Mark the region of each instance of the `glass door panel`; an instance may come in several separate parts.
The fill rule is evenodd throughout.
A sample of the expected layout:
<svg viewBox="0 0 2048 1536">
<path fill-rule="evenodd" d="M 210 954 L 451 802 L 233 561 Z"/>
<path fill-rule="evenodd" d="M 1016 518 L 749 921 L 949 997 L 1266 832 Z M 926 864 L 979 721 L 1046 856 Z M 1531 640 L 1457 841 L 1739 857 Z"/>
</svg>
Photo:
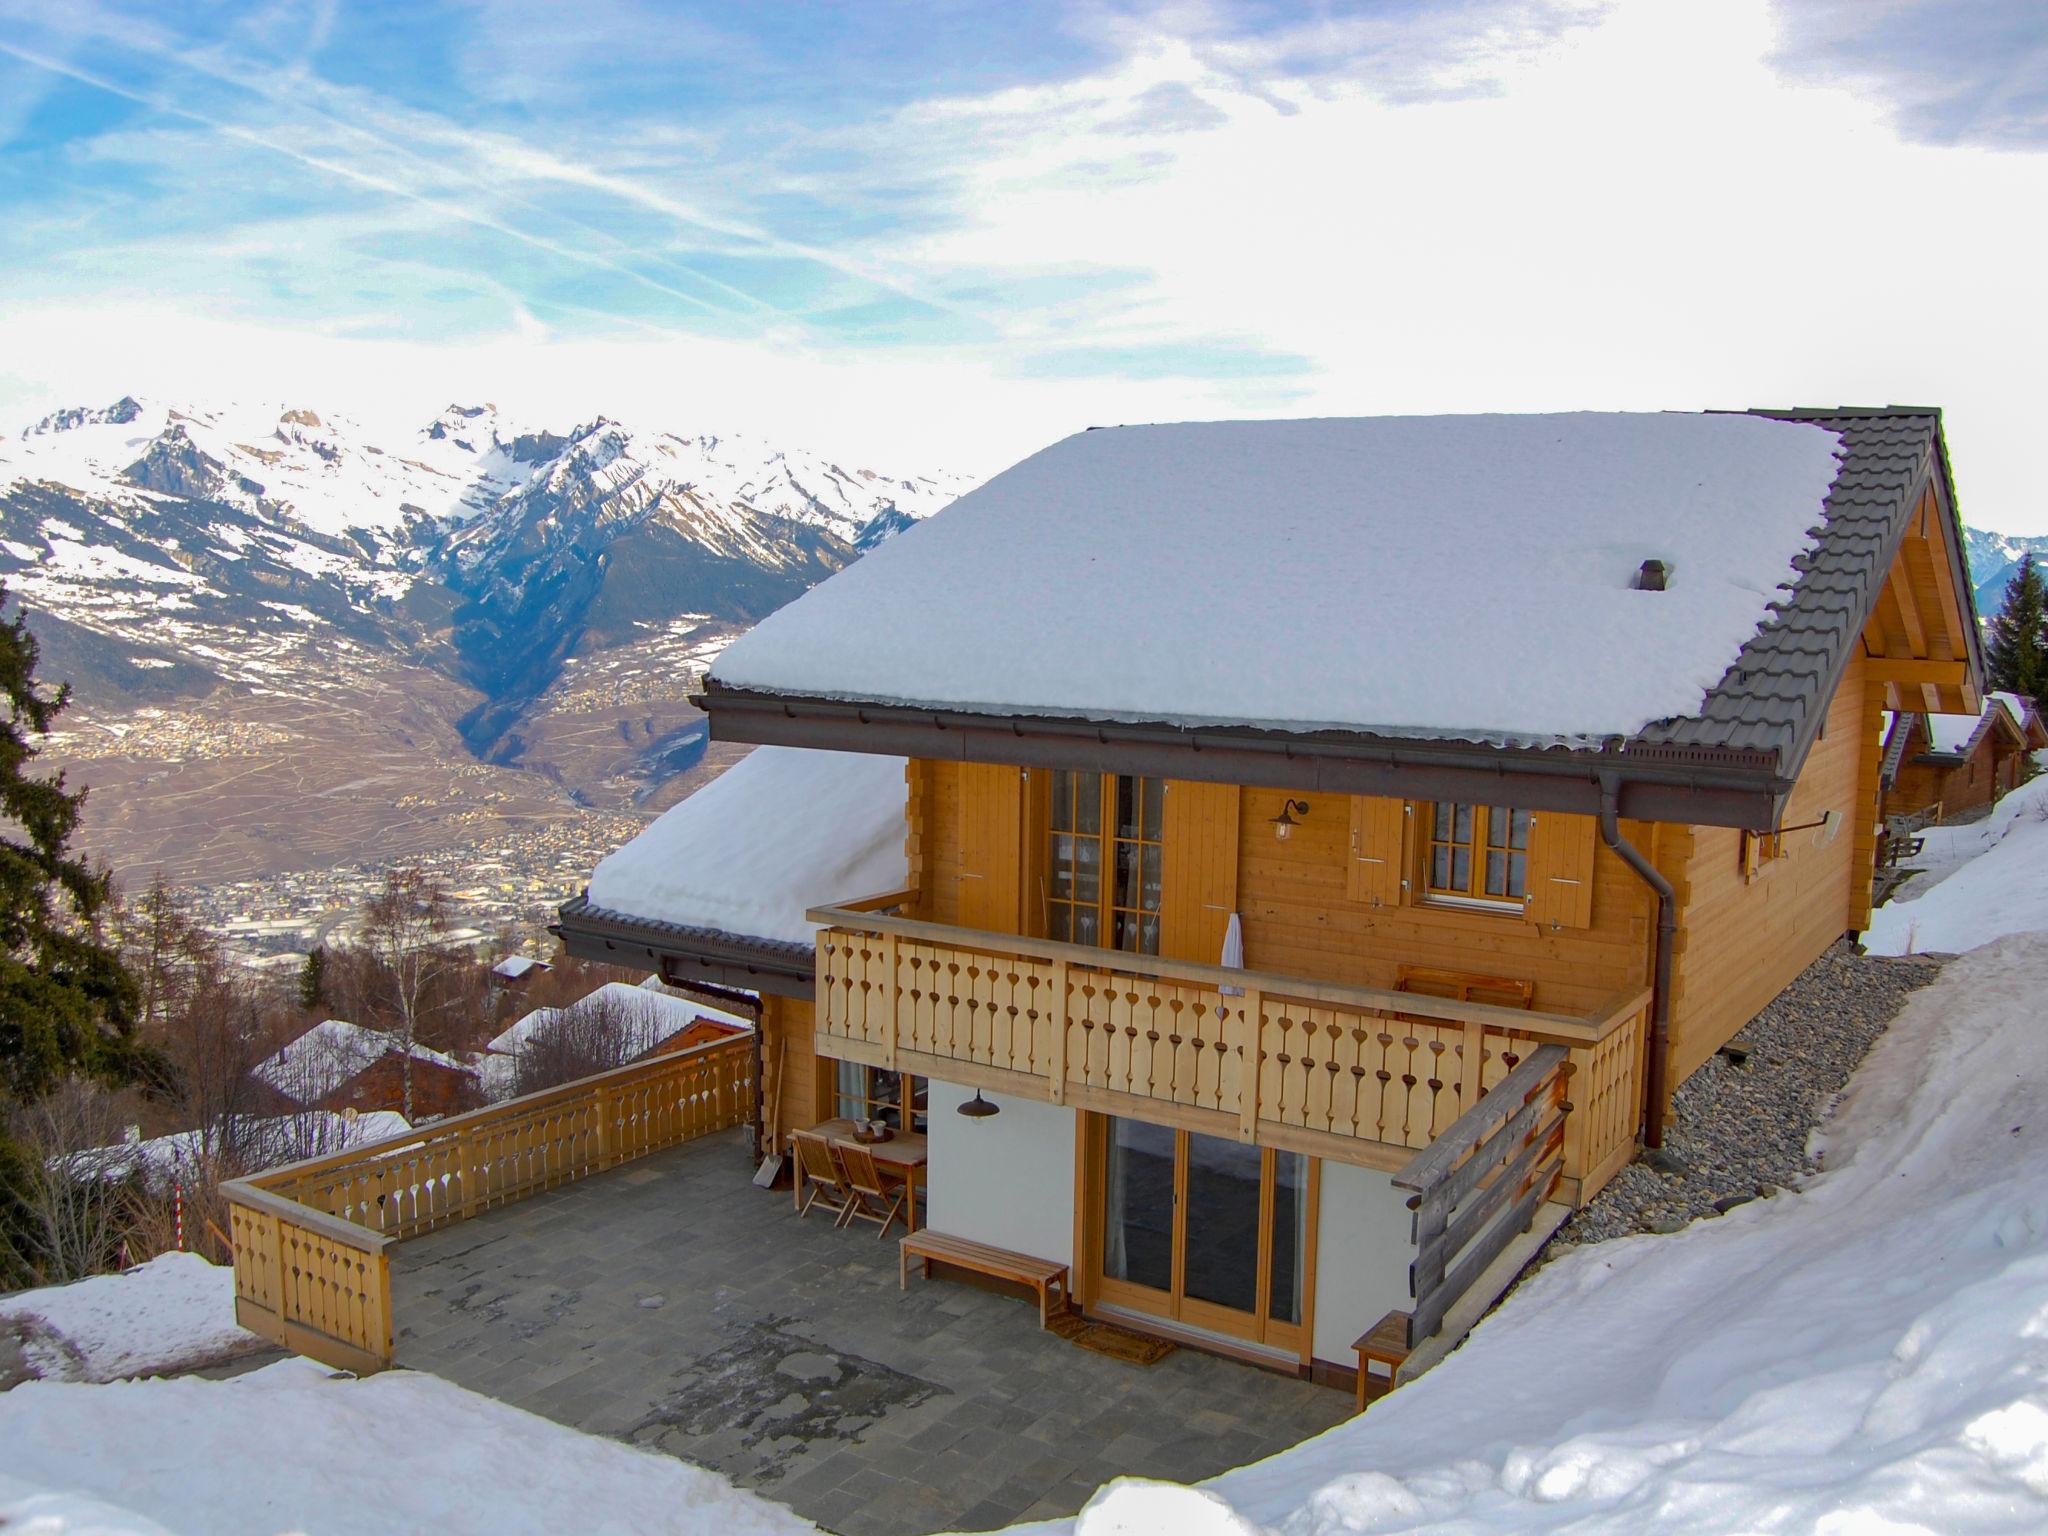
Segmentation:
<svg viewBox="0 0 2048 1536">
<path fill-rule="evenodd" d="M 1258 1147 L 1187 1132 L 1187 1209 L 1184 1248 L 1184 1294 L 1188 1298 L 1248 1314 L 1258 1313 L 1260 1229 L 1263 1153 Z"/>
<path fill-rule="evenodd" d="M 1114 1117 L 1109 1124 L 1105 1170 L 1102 1269 L 1105 1278 L 1170 1294 L 1173 1288 L 1176 1167 L 1176 1133 L 1172 1129 Z"/>
<path fill-rule="evenodd" d="M 1304 1321 L 1303 1292 L 1307 1262 L 1309 1178 L 1308 1159 L 1304 1154 L 1281 1151 L 1275 1154 L 1268 1316 L 1275 1322 L 1296 1325 Z"/>
</svg>

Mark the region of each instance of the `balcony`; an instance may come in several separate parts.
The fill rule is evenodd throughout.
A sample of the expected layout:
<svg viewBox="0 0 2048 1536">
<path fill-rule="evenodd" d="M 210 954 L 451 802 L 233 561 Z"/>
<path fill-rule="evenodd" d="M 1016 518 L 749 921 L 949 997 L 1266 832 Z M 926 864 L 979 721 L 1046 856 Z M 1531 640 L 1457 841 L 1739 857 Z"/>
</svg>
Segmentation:
<svg viewBox="0 0 2048 1536">
<path fill-rule="evenodd" d="M 1554 1046 L 1562 1121 L 1560 1197 L 1581 1204 L 1632 1156 L 1640 1114 L 1649 989 L 1624 994 L 1584 1017 L 1173 961 L 1065 943 L 950 927 L 892 915 L 915 894 L 898 892 L 809 912 L 818 924 L 815 1045 L 825 1055 L 1401 1173 L 1545 1046 Z"/>
</svg>

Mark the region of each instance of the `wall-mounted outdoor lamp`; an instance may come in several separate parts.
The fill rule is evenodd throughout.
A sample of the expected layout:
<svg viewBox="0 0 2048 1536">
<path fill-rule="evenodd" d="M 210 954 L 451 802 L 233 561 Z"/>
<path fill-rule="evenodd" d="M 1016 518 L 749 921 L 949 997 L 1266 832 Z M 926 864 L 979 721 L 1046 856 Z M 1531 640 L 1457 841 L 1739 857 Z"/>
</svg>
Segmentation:
<svg viewBox="0 0 2048 1536">
<path fill-rule="evenodd" d="M 1281 813 L 1270 819 L 1277 839 L 1284 842 L 1289 838 L 1294 827 L 1299 824 L 1297 816 L 1305 818 L 1309 811 L 1309 805 L 1305 800 L 1289 799 L 1284 801 Z"/>
</svg>

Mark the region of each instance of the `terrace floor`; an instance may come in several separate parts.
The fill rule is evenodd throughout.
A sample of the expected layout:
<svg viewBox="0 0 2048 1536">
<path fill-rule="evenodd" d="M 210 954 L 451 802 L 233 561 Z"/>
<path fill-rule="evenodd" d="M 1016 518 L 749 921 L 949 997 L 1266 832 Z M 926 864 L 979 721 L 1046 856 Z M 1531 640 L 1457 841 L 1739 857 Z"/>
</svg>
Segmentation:
<svg viewBox="0 0 2048 1536">
<path fill-rule="evenodd" d="M 564 1423 L 708 1466 L 844 1536 L 908 1536 L 1074 1514 L 1101 1482 L 1126 1474 L 1194 1481 L 1271 1454 L 1342 1421 L 1350 1395 L 1184 1348 L 1145 1368 L 1081 1349 L 1039 1328 L 1035 1303 L 942 1277 L 899 1290 L 896 1241 L 877 1241 L 872 1226 L 837 1232 L 824 1214 L 796 1220 L 788 1194 L 753 1188 L 742 1132 L 707 1138 L 397 1245 L 391 1250 L 397 1361 Z"/>
</svg>

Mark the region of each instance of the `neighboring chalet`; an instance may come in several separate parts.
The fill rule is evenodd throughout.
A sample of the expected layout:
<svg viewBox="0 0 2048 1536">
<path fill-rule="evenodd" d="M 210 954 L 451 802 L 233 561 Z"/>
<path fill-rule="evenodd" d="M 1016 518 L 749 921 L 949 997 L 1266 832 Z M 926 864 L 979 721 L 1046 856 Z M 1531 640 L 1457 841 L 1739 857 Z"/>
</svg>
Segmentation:
<svg viewBox="0 0 2048 1536">
<path fill-rule="evenodd" d="M 1869 919 L 1884 711 L 1977 712 L 1982 660 L 1938 411 L 1894 408 L 1743 413 L 1378 419 L 1150 426 L 1087 431 L 1044 450 L 830 579 L 738 640 L 711 669 L 704 700 L 714 738 L 762 746 L 602 864 L 559 924 L 573 953 L 761 992 L 765 1115 L 780 1138 L 835 1115 L 926 1131 L 928 1229 L 1067 1265 L 1086 1312 L 1293 1370 L 1346 1379 L 1355 1342 L 1388 1313 L 1405 1345 L 1498 1293 L 1504 1247 L 1588 1199 L 1662 1129 L 1672 1090 L 1826 948 Z"/>
<path fill-rule="evenodd" d="M 330 1020 L 317 1024 L 253 1068 L 250 1075 L 275 1097 L 270 1112 L 309 1110 L 401 1111 L 404 1107 L 404 1054 L 393 1036 L 346 1021 Z M 415 1044 L 412 1049 L 413 1119 L 425 1120 L 472 1108 L 480 1099 L 477 1072 L 452 1056 Z"/>
<path fill-rule="evenodd" d="M 2029 777 L 2031 754 L 2048 747 L 2048 727 L 2031 701 L 2010 692 L 1992 692 L 1976 714 L 1947 714 L 1907 711 L 1890 718 L 1882 763 L 1884 815 L 1941 821 L 1994 803 Z"/>
<path fill-rule="evenodd" d="M 629 1063 L 680 1051 L 747 1032 L 753 1025 L 740 1015 L 675 994 L 652 978 L 648 984 L 605 983 L 566 1008 L 544 1007 L 532 1010 L 489 1041 L 479 1068 L 487 1097 L 496 1100 L 516 1091 L 519 1058 L 530 1042 L 581 1009 L 597 1029 L 616 1033 L 616 1060 Z"/>
</svg>

